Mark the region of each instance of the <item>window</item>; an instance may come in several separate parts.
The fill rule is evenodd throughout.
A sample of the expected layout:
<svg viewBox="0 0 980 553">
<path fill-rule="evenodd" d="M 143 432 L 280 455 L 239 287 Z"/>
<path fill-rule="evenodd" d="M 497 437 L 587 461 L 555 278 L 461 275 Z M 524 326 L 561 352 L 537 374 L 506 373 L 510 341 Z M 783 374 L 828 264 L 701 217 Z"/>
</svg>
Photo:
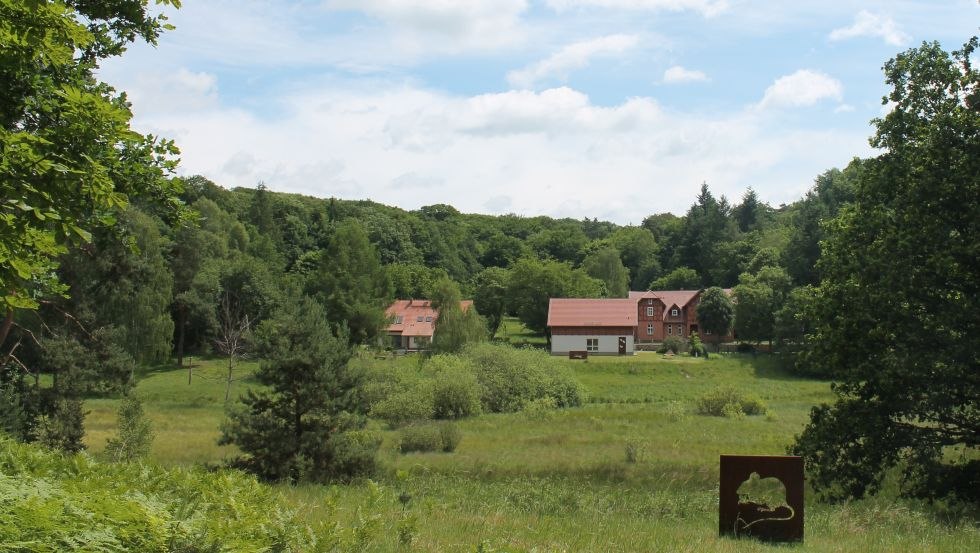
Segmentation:
<svg viewBox="0 0 980 553">
<path fill-rule="evenodd" d="M 683 325 L 678 325 L 677 328 L 677 333 L 679 336 L 683 336 L 684 334 Z"/>
<path fill-rule="evenodd" d="M 646 315 L 649 317 L 653 317 L 654 315 L 654 308 L 651 306 L 646 308 Z"/>
<path fill-rule="evenodd" d="M 586 350 L 592 352 L 598 351 L 599 347 L 598 346 L 598 338 L 586 338 Z"/>
<path fill-rule="evenodd" d="M 705 329 L 705 334 L 708 335 L 712 334 L 711 330 Z"/>
<path fill-rule="evenodd" d="M 672 308 L 671 311 L 671 316 L 678 316 L 679 314 L 679 309 L 675 308 Z"/>
<path fill-rule="evenodd" d="M 673 325 L 666 325 L 667 327 L 668 336 L 673 334 Z"/>
<path fill-rule="evenodd" d="M 647 304 L 652 306 L 654 302 L 654 300 L 652 299 L 648 299 L 647 302 Z"/>
<path fill-rule="evenodd" d="M 432 322 L 432 317 L 430 316 L 426 316 L 425 321 L 428 322 Z"/>
<path fill-rule="evenodd" d="M 647 327 L 647 335 L 653 335 L 654 331 L 654 325 L 652 324 L 648 324 Z"/>
<path fill-rule="evenodd" d="M 423 322 L 424 318 L 424 317 L 420 315 L 418 316 L 417 317 L 417 322 Z"/>
<path fill-rule="evenodd" d="M 403 316 L 399 315 L 395 317 L 395 324 L 402 324 L 403 322 Z"/>
</svg>

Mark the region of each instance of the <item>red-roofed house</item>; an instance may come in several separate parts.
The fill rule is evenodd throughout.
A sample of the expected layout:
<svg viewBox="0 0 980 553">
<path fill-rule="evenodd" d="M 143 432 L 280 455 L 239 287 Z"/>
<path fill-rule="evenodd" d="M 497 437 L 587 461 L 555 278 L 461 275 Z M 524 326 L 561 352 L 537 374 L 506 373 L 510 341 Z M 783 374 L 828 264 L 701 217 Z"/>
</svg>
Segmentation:
<svg viewBox="0 0 980 553">
<path fill-rule="evenodd" d="M 672 336 L 687 340 L 692 333 L 698 333 L 703 337 L 708 333 L 699 331 L 696 308 L 700 300 L 701 290 L 684 290 L 680 291 L 648 291 L 644 292 L 630 291 L 629 298 L 637 302 L 638 320 L 636 338 L 638 343 L 660 342 Z M 735 339 L 730 332 L 719 341 L 726 342 Z M 725 289 L 726 294 L 731 295 L 731 289 Z"/>
<path fill-rule="evenodd" d="M 699 333 L 703 338 L 708 332 L 698 332 L 697 307 L 701 294 L 700 290 L 684 291 L 650 291 L 642 292 L 630 291 L 628 299 L 579 299 L 551 298 L 549 307 L 548 326 L 551 333 L 551 353 L 564 356 L 570 351 L 586 351 L 592 354 L 632 354 L 636 344 L 660 342 L 669 337 L 675 337 L 686 340 L 693 333 Z M 721 338 L 721 342 L 732 341 L 735 337 L 731 333 Z M 731 289 L 725 289 L 726 293 L 731 294 Z"/>
<path fill-rule="evenodd" d="M 566 355 L 571 351 L 585 351 L 591 354 L 633 355 L 634 351 L 634 339 L 637 321 L 637 302 L 632 299 L 582 299 L 552 298 L 549 305 L 548 326 L 551 332 L 551 353 L 559 355 Z"/>
<path fill-rule="evenodd" d="M 388 343 L 394 350 L 417 351 L 427 349 L 431 343 L 434 332 L 435 321 L 438 317 L 438 310 L 434 308 L 430 300 L 396 300 L 385 311 L 391 322 L 387 328 Z M 464 311 L 469 309 L 473 302 L 469 300 L 463 300 L 459 304 Z"/>
</svg>

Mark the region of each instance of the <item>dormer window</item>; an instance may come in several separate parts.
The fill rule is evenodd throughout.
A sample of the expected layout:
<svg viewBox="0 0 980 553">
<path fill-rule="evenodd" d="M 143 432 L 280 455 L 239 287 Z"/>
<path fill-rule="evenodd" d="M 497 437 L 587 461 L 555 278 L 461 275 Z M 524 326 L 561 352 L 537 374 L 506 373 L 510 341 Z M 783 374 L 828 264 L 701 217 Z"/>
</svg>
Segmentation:
<svg viewBox="0 0 980 553">
<path fill-rule="evenodd" d="M 678 316 L 679 314 L 679 309 L 677 308 L 672 308 L 671 311 L 671 316 Z"/>
<path fill-rule="evenodd" d="M 649 317 L 653 317 L 654 315 L 654 307 L 650 306 L 646 308 L 646 315 Z"/>
<path fill-rule="evenodd" d="M 430 316 L 426 316 L 425 321 L 428 322 L 432 322 L 432 317 Z"/>
<path fill-rule="evenodd" d="M 424 317 L 422 315 L 418 315 L 420 316 L 417 316 L 417 322 L 422 322 L 424 321 Z"/>
<path fill-rule="evenodd" d="M 395 324 L 402 324 L 403 322 L 403 316 L 399 315 L 395 317 Z"/>
</svg>

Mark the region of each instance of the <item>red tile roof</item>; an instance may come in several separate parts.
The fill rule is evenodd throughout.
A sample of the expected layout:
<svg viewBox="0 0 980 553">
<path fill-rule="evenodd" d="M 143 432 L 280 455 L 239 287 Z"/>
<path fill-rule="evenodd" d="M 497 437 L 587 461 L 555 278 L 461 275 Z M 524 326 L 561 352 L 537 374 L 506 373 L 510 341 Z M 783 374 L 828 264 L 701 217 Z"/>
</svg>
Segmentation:
<svg viewBox="0 0 980 553">
<path fill-rule="evenodd" d="M 674 305 L 682 308 L 692 301 L 700 292 L 700 290 L 677 290 L 673 291 L 629 291 L 629 299 L 636 301 L 643 299 L 653 298 L 660 299 L 665 305 L 668 308 Z M 722 289 L 730 296 L 732 293 L 732 289 Z"/>
<path fill-rule="evenodd" d="M 433 335 L 435 322 L 438 317 L 438 311 L 433 307 L 431 300 L 396 300 L 386 309 L 386 315 L 393 320 L 387 328 L 388 334 L 400 334 L 404 336 L 426 336 L 430 337 Z M 473 304 L 472 300 L 463 300 L 459 304 L 464 311 L 468 310 Z"/>
<path fill-rule="evenodd" d="M 637 304 L 635 299 L 586 299 L 552 298 L 549 305 L 548 326 L 603 327 L 631 327 L 637 325 Z"/>
</svg>

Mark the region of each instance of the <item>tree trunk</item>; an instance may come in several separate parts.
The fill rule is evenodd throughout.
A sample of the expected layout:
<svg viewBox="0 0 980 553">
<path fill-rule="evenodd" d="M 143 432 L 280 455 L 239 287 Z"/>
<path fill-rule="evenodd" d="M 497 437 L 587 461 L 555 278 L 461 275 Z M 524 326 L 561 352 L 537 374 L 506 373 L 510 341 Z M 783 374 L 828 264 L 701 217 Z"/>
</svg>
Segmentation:
<svg viewBox="0 0 980 553">
<path fill-rule="evenodd" d="M 14 314 L 13 309 L 9 308 L 8 309 L 5 317 L 0 325 L 0 348 L 4 344 L 11 328 L 13 324 L 13 318 Z"/>
<path fill-rule="evenodd" d="M 178 332 L 176 352 L 178 367 L 183 367 L 185 336 L 186 312 L 186 308 L 183 306 L 179 306 L 177 310 L 178 318 Z"/>
</svg>

